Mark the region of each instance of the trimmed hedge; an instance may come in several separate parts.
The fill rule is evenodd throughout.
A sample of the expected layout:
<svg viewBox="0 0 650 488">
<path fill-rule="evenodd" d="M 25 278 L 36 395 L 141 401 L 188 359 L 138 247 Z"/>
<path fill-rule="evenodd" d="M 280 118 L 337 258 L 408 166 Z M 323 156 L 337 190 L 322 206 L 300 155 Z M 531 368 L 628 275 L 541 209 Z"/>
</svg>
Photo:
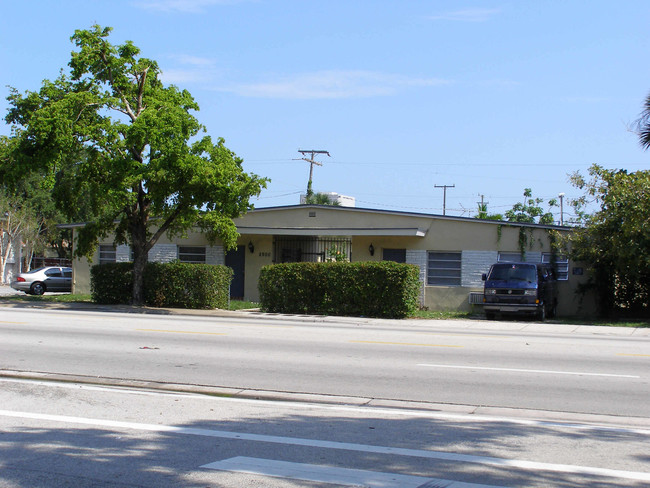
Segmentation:
<svg viewBox="0 0 650 488">
<path fill-rule="evenodd" d="M 418 266 L 385 261 L 380 262 L 368 262 L 286 263 L 262 267 L 259 280 L 259 287 L 261 307 L 263 311 L 279 313 L 341 315 L 392 318 L 403 318 L 411 315 L 417 310 L 420 290 Z"/>
<path fill-rule="evenodd" d="M 156 307 L 190 308 L 195 309 L 212 309 L 216 308 L 227 309 L 229 301 L 229 290 L 233 272 L 231 268 L 221 265 L 194 264 L 177 262 L 170 263 L 148 263 L 145 272 L 144 298 L 146 303 Z"/>
<path fill-rule="evenodd" d="M 93 302 L 104 304 L 127 304 L 131 302 L 133 285 L 133 263 L 109 263 L 91 266 L 91 298 Z"/>
<path fill-rule="evenodd" d="M 144 272 L 144 301 L 146 305 L 157 307 L 167 307 L 201 309 L 227 308 L 229 300 L 229 288 L 232 277 L 232 269 L 225 266 L 173 262 L 169 263 L 147 263 Z M 94 302 L 104 304 L 131 304 L 133 282 L 132 263 L 108 263 L 91 267 L 91 295 Z"/>
</svg>

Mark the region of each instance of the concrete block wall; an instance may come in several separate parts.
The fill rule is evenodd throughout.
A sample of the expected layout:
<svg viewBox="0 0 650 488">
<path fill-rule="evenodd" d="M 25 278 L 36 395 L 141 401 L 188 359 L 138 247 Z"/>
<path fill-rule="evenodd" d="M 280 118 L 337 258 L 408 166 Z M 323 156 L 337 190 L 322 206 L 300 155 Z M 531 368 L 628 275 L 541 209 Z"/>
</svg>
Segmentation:
<svg viewBox="0 0 650 488">
<path fill-rule="evenodd" d="M 156 244 L 149 253 L 149 261 L 156 262 L 169 262 L 178 258 L 178 246 L 170 244 Z M 225 265 L 225 255 L 223 246 L 206 246 L 206 264 L 221 265 Z M 131 261 L 131 250 L 129 245 L 119 245 L 116 249 L 116 262 L 127 262 Z"/>
<path fill-rule="evenodd" d="M 487 273 L 491 265 L 497 262 L 498 256 L 498 252 L 494 251 L 462 251 L 461 270 L 461 286 L 466 287 L 479 288 L 483 288 L 482 274 Z"/>
<path fill-rule="evenodd" d="M 116 262 L 130 262 L 131 260 L 131 250 L 129 245 L 118 245 L 116 248 Z"/>
<path fill-rule="evenodd" d="M 223 246 L 206 246 L 206 264 L 217 265 L 225 265 L 225 254 Z"/>
<path fill-rule="evenodd" d="M 425 296 L 425 292 L 427 269 L 427 261 L 428 255 L 427 251 L 423 250 L 412 250 L 406 249 L 406 264 L 413 264 L 418 266 L 420 270 L 420 304 L 424 306 Z"/>
<path fill-rule="evenodd" d="M 148 260 L 154 262 L 162 262 L 160 263 L 170 262 L 176 260 L 178 257 L 177 244 L 156 244 L 149 252 L 148 256 Z"/>
</svg>

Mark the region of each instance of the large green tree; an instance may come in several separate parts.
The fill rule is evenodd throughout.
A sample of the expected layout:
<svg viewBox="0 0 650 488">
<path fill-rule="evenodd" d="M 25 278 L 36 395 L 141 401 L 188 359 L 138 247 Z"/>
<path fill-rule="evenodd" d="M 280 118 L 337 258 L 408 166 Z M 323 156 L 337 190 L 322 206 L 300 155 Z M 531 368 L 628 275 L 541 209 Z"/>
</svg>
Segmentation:
<svg viewBox="0 0 650 488">
<path fill-rule="evenodd" d="M 55 81 L 44 81 L 39 91 L 29 91 L 23 94 L 14 89 L 9 97 L 10 107 L 6 120 L 17 128 L 16 137 L 20 139 L 11 167 L 3 169 L 3 177 L 18 179 L 31 172 L 43 174 L 60 209 L 71 215 L 81 207 L 95 218 L 80 230 L 75 250 L 76 256 L 91 256 L 100 239 L 115 233 L 117 243 L 128 243 L 132 248 L 134 260 L 133 302 L 140 305 L 143 299 L 142 278 L 149 251 L 163 234 L 182 235 L 195 226 L 199 226 L 211 240 L 219 238 L 227 249 L 234 247 L 238 235 L 232 219 L 251 209 L 250 198 L 259 194 L 266 185 L 267 179 L 243 171 L 241 159 L 225 146 L 223 139 L 212 140 L 194 115 L 199 107 L 189 92 L 161 82 L 159 65 L 154 61 L 140 56 L 140 51 L 130 40 L 121 45 L 112 45 L 108 40 L 111 29 L 95 25 L 89 30 L 76 30 L 71 39 L 76 47 L 72 54 L 69 74 L 62 73 Z"/>
<path fill-rule="evenodd" d="M 6 278 L 6 267 L 9 256 L 20 256 L 24 261 L 24 266 L 20 266 L 20 271 L 28 271 L 33 255 L 44 250 L 49 239 L 58 236 L 59 232 L 51 220 L 53 207 L 51 200 L 42 192 L 32 192 L 32 188 L 39 185 L 40 178 L 26 177 L 19 184 L 10 185 L 0 173 L 0 282 L 4 282 Z M 0 135 L 0 167 L 8 166 L 11 162 L 12 150 L 15 139 Z"/>
<path fill-rule="evenodd" d="M 28 218 L 31 222 L 29 226 L 23 225 L 20 233 L 23 238 L 25 266 L 21 269 L 25 271 L 29 269 L 31 257 L 35 253 L 43 253 L 46 248 L 53 249 L 57 252 L 58 257 L 68 259 L 72 258 L 71 233 L 70 229 L 61 229 L 56 226 L 66 220 L 66 214 L 59 210 L 52 196 L 52 178 L 49 174 L 33 170 L 12 175 L 11 173 L 22 166 L 14 160 L 19 153 L 14 145 L 20 143 L 20 136 L 11 137 L 1 136 L 0 141 L 0 194 L 4 199 L 6 206 L 12 206 L 16 216 L 20 215 L 24 218 Z M 89 216 L 84 213 L 86 206 L 76 206 L 76 211 L 70 214 L 73 221 L 82 221 L 89 220 Z M 59 171 L 58 178 L 62 177 L 63 173 Z"/>
<path fill-rule="evenodd" d="M 588 178 L 576 172 L 572 177 L 573 184 L 584 191 L 584 195 L 573 203 L 584 221 L 584 225 L 575 229 L 572 238 L 572 252 L 574 259 L 590 263 L 593 273 L 590 286 L 597 292 L 601 315 L 628 314 L 647 316 L 650 312 L 650 170 L 629 173 L 625 170 L 609 170 L 594 164 L 589 170 Z M 589 206 L 595 206 L 599 209 L 592 213 L 585 213 Z"/>
</svg>

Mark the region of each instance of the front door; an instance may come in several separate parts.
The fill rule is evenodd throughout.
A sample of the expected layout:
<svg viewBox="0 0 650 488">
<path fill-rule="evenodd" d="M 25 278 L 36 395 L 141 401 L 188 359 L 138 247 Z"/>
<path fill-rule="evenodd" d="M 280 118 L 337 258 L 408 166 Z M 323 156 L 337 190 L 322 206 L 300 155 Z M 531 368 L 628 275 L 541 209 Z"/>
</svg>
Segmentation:
<svg viewBox="0 0 650 488">
<path fill-rule="evenodd" d="M 230 288 L 230 295 L 231 299 L 244 299 L 244 282 L 245 260 L 245 246 L 241 245 L 235 250 L 228 251 L 225 256 L 225 264 L 233 270 L 233 277 Z"/>
</svg>

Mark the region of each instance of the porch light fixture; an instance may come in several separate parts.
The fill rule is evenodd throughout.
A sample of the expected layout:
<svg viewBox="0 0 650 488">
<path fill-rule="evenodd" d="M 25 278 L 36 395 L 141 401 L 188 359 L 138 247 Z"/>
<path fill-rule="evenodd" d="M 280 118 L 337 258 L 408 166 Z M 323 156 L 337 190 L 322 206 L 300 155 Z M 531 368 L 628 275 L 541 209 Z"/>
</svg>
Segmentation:
<svg viewBox="0 0 650 488">
<path fill-rule="evenodd" d="M 253 244 L 252 241 L 249 241 L 248 248 L 251 254 L 254 253 L 254 249 L 255 249 Z"/>
<path fill-rule="evenodd" d="M 371 243 L 368 250 L 369 250 L 370 255 L 373 256 L 374 256 L 375 249 L 372 243 Z"/>
</svg>

